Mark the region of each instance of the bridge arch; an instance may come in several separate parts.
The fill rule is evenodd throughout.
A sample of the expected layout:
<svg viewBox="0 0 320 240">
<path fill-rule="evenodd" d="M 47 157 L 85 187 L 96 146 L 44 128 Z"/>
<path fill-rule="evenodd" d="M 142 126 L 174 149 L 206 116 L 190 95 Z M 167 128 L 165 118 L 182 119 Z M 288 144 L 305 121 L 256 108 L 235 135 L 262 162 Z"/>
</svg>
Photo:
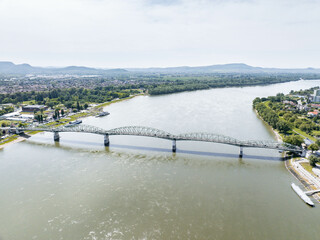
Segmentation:
<svg viewBox="0 0 320 240">
<path fill-rule="evenodd" d="M 209 133 L 203 132 L 195 132 L 193 133 L 188 133 L 180 134 L 177 136 L 177 140 L 193 141 L 197 141 L 210 142 L 227 144 L 232 145 L 239 146 L 243 143 L 242 142 L 234 138 L 218 134 Z"/>
<path fill-rule="evenodd" d="M 43 126 L 39 127 L 13 128 L 0 128 L 1 129 L 9 129 L 16 130 L 16 132 L 23 131 L 40 131 L 53 132 L 55 141 L 59 141 L 59 132 L 80 132 L 104 135 L 105 139 L 104 142 L 105 146 L 109 146 L 109 135 L 125 135 L 140 136 L 153 137 L 171 140 L 173 140 L 173 151 L 177 150 L 176 149 L 176 141 L 196 141 L 211 142 L 239 146 L 241 150 L 239 151 L 242 152 L 242 147 L 265 148 L 283 150 L 285 151 L 302 152 L 303 149 L 297 146 L 285 143 L 280 143 L 272 141 L 257 141 L 255 140 L 243 141 L 230 137 L 222 135 L 210 133 L 203 132 L 185 133 L 177 135 L 161 130 L 155 128 L 140 126 L 127 126 L 116 128 L 110 130 L 106 130 L 101 128 L 89 125 L 82 124 L 80 125 L 53 127 L 47 127 Z"/>
<path fill-rule="evenodd" d="M 167 139 L 171 140 L 175 138 L 175 135 L 172 134 L 165 131 L 154 128 L 141 126 L 123 126 L 125 127 L 121 127 L 113 129 L 107 131 L 109 135 L 129 135 L 140 136 L 153 137 Z"/>
</svg>

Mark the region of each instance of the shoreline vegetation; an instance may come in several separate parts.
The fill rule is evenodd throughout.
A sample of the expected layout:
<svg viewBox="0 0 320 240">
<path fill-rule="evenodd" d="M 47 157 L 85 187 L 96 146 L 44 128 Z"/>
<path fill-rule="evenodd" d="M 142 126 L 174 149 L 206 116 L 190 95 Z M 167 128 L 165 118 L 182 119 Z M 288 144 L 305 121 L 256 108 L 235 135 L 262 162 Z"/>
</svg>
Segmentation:
<svg viewBox="0 0 320 240">
<path fill-rule="evenodd" d="M 309 161 L 303 158 L 297 157 L 292 157 L 289 159 L 285 160 L 285 166 L 288 171 L 304 186 L 305 190 L 309 191 L 314 190 L 320 188 L 320 180 L 319 176 L 315 175 L 310 169 L 307 169 L 306 165 L 302 165 L 298 162 L 302 160 L 305 164 L 306 162 L 308 167 L 309 165 Z M 278 142 L 283 142 L 283 139 L 279 132 L 266 123 L 256 110 L 255 111 L 258 117 L 259 118 L 268 125 L 274 134 L 275 137 Z M 312 195 L 314 196 L 312 197 L 320 203 L 320 193 Z M 306 174 L 305 171 L 309 172 L 309 174 Z M 317 179 L 315 180 L 315 182 L 313 178 Z"/>
<path fill-rule="evenodd" d="M 106 102 L 102 103 L 95 106 L 89 111 L 85 113 L 78 113 L 74 115 L 65 117 L 59 119 L 59 123 L 55 122 L 51 122 L 47 124 L 44 124 L 44 126 L 51 126 L 54 124 L 55 127 L 59 126 L 64 125 L 71 121 L 74 121 L 83 118 L 96 115 L 99 111 L 102 108 L 112 104 L 115 103 L 131 99 L 137 96 L 141 96 L 145 94 L 137 94 L 125 98 L 113 100 L 114 101 Z M 26 140 L 27 138 L 19 136 L 20 135 L 11 135 L 8 140 L 3 142 L 0 142 L 0 150 L 12 144 L 20 142 Z M 26 134 L 30 135 L 34 135 L 40 132 L 29 132 Z"/>
<path fill-rule="evenodd" d="M 279 133 L 278 131 L 277 131 L 268 124 L 259 114 L 255 108 L 254 110 L 258 118 L 262 120 L 271 130 L 273 132 L 275 139 L 276 137 L 277 142 L 283 142 L 283 138 L 282 137 Z"/>
<path fill-rule="evenodd" d="M 319 150 L 319 146 L 320 142 L 317 134 L 319 130 L 320 116 L 318 116 L 320 105 L 312 103 L 314 97 L 312 93 L 319 88 L 310 88 L 312 89 L 302 90 L 296 92 L 292 91 L 287 96 L 280 93 L 276 96 L 272 96 L 267 98 L 256 98 L 253 102 L 253 107 L 258 117 L 266 123 L 271 128 L 277 139 L 277 141 L 281 141 L 300 146 L 308 147 L 311 157 L 314 151 Z M 309 160 L 303 157 L 299 157 L 291 156 L 291 158 L 285 161 L 285 166 L 290 173 L 302 184 L 307 191 L 319 189 L 320 187 L 320 177 L 313 171 L 313 167 L 320 170 L 320 168 L 314 163 L 312 164 L 309 156 Z M 320 202 L 320 193 L 312 195 L 314 199 Z"/>
<path fill-rule="evenodd" d="M 91 102 L 102 103 L 117 98 L 122 98 L 142 91 L 151 95 L 159 95 L 190 91 L 218 88 L 256 86 L 298 81 L 303 79 L 310 80 L 320 78 L 320 74 L 286 73 L 271 74 L 263 73 L 212 73 L 202 74 L 155 74 L 145 75 L 119 76 L 111 78 L 99 77 L 88 79 L 84 77 L 76 79 L 71 79 L 62 81 L 54 78 L 49 80 L 43 81 L 32 79 L 23 79 L 16 83 L 16 87 L 0 94 L 0 104 L 5 104 L 9 103 L 16 104 L 29 101 L 33 101 L 37 104 L 43 104 L 52 107 L 61 104 L 68 106 L 73 106 L 77 100 L 82 104 L 86 102 Z M 20 88 L 26 85 L 30 86 L 30 90 L 26 91 Z M 0 86 L 9 83 L 5 82 L 1 83 L 1 75 L 0 77 Z M 41 85 L 41 89 L 37 90 L 36 87 Z"/>
<path fill-rule="evenodd" d="M 275 131 L 280 135 L 284 142 L 294 145 L 300 146 L 307 140 L 313 143 L 317 144 L 316 142 L 320 136 L 320 115 L 312 115 L 320 109 L 320 104 L 311 104 L 311 92 L 316 89 L 314 88 L 306 91 L 305 95 L 298 95 L 298 93 L 293 91 L 287 95 L 280 93 L 275 96 L 270 96 L 266 98 L 257 98 L 253 100 L 253 108 L 260 117 L 262 119 Z M 317 148 L 312 150 L 318 150 Z"/>
</svg>

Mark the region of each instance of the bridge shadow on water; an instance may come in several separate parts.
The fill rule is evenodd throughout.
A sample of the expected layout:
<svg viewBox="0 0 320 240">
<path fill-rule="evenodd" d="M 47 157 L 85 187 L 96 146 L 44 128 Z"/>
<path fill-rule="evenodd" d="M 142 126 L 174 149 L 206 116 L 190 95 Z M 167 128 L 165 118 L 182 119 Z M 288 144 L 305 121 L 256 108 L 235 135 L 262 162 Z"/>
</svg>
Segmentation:
<svg viewBox="0 0 320 240">
<path fill-rule="evenodd" d="M 239 159 L 239 154 L 228 153 L 210 152 L 202 151 L 186 150 L 177 148 L 175 154 L 188 154 L 202 156 L 220 157 L 227 158 L 234 158 Z M 110 146 L 105 148 L 106 151 L 109 152 L 111 148 L 116 148 L 136 150 L 147 151 L 159 152 L 172 153 L 172 150 L 167 148 L 148 147 L 142 146 L 125 145 L 119 144 L 110 144 Z M 62 143 L 55 142 L 54 146 L 60 148 L 71 147 L 70 149 L 76 146 L 64 146 L 63 143 L 70 144 L 75 144 L 80 145 L 91 146 L 104 147 L 103 144 L 95 142 L 90 142 L 78 140 L 72 140 L 64 139 Z M 284 161 L 290 158 L 288 157 L 283 157 L 265 156 L 257 155 L 243 154 L 242 159 L 249 159 L 279 161 Z M 40 138 L 45 139 L 49 141 L 53 140 L 50 138 Z M 38 142 L 32 142 L 35 143 L 40 143 Z"/>
<path fill-rule="evenodd" d="M 212 152 L 198 151 L 187 150 L 179 149 L 177 147 L 176 154 L 182 153 L 183 154 L 189 154 L 203 156 L 221 157 L 228 158 L 234 158 L 239 159 L 239 154 L 225 153 Z M 142 150 L 146 151 L 167 152 L 169 153 L 173 151 L 170 149 L 161 148 L 147 147 L 138 146 L 124 145 L 122 145 L 114 144 L 110 147 L 122 148 L 125 149 Z M 266 160 L 279 161 L 283 161 L 287 159 L 287 158 L 278 157 L 266 156 L 253 155 L 243 154 L 243 159 L 249 159 Z"/>
</svg>

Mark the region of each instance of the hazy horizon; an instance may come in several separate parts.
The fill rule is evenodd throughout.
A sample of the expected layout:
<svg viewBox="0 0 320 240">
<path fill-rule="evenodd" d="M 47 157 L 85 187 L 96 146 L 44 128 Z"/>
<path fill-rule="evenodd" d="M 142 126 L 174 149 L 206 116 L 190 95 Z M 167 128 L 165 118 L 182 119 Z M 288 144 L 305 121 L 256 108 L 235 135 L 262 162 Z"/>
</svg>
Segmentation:
<svg viewBox="0 0 320 240">
<path fill-rule="evenodd" d="M 312 0 L 222 0 L 124 0 L 120 1 L 100 0 L 1 0 L 0 5 L 0 47 L 1 61 L 10 61 L 16 64 L 28 63 L 33 66 L 47 67 L 82 66 L 100 68 L 139 68 L 193 66 L 206 66 L 220 64 L 239 63 L 268 68 L 320 68 L 319 54 L 320 50 L 320 32 L 315 29 L 320 29 L 320 2 Z"/>
<path fill-rule="evenodd" d="M 117 69 L 115 68 L 124 69 L 140 69 L 138 68 L 144 69 L 163 68 L 170 68 L 189 67 L 193 68 L 200 67 L 219 66 L 229 65 L 236 64 L 243 64 L 251 67 L 268 68 L 272 69 L 272 68 L 276 69 L 278 67 L 275 67 L 255 66 L 244 63 L 233 62 L 227 63 L 221 63 L 205 65 L 189 65 L 179 66 L 181 65 L 175 66 L 156 66 L 136 67 L 120 67 L 122 66 L 111 68 L 113 67 L 99 67 L 95 66 L 79 65 L 69 64 L 71 65 L 58 65 L 52 66 L 54 65 L 49 66 L 43 65 L 44 66 L 37 65 L 33 65 L 27 62 L 23 62 L 19 63 L 11 61 L 4 60 L 0 60 L 0 64 L 2 62 L 10 62 L 16 65 L 28 64 L 29 65 L 33 67 L 48 68 L 56 68 L 75 67 L 83 67 L 101 69 Z M 312 67 L 299 67 L 295 68 L 278 68 L 281 69 L 301 69 L 314 68 Z M 319 68 L 315 68 L 313 69 L 317 69 Z"/>
</svg>

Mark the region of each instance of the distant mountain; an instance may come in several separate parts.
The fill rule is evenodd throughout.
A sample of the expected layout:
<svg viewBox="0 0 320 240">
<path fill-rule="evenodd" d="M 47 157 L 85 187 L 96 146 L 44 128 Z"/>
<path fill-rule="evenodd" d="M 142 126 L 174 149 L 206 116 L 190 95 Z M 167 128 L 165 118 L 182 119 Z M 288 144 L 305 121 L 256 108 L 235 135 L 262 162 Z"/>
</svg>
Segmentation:
<svg viewBox="0 0 320 240">
<path fill-rule="evenodd" d="M 77 66 L 70 66 L 62 68 L 49 68 L 35 67 L 31 66 L 28 64 L 19 64 L 17 65 L 11 62 L 1 62 L 0 60 L 0 74 L 72 74 L 82 75 L 91 74 L 101 75 L 110 74 L 120 74 L 128 72 L 127 70 L 123 69 L 100 69 L 92 68 Z"/>
<path fill-rule="evenodd" d="M 29 64 L 22 64 L 16 65 L 11 62 L 0 62 L 0 73 L 12 73 L 21 74 L 27 73 L 33 70 L 33 66 L 32 68 Z"/>
<path fill-rule="evenodd" d="M 104 69 L 92 68 L 80 66 L 70 66 L 62 68 L 52 68 L 34 67 L 27 64 L 19 64 L 17 65 L 11 62 L 0 62 L 0 74 L 70 74 L 85 75 L 89 74 L 94 75 L 112 75 L 132 73 L 152 73 L 175 74 L 185 74 L 228 73 L 316 73 L 320 74 L 320 69 L 311 68 L 297 69 L 264 68 L 260 67 L 255 67 L 247 65 L 243 63 L 236 63 L 216 65 L 194 67 L 184 66 L 179 67 L 157 68 L 146 68 L 108 69 Z"/>
<path fill-rule="evenodd" d="M 131 68 L 126 70 L 134 72 L 165 73 L 320 73 L 320 69 L 309 68 L 301 69 L 289 69 L 271 68 L 253 67 L 243 63 L 233 63 L 229 64 L 213 65 L 208 66 L 190 67 L 186 66 L 180 67 L 156 68 Z"/>
</svg>

